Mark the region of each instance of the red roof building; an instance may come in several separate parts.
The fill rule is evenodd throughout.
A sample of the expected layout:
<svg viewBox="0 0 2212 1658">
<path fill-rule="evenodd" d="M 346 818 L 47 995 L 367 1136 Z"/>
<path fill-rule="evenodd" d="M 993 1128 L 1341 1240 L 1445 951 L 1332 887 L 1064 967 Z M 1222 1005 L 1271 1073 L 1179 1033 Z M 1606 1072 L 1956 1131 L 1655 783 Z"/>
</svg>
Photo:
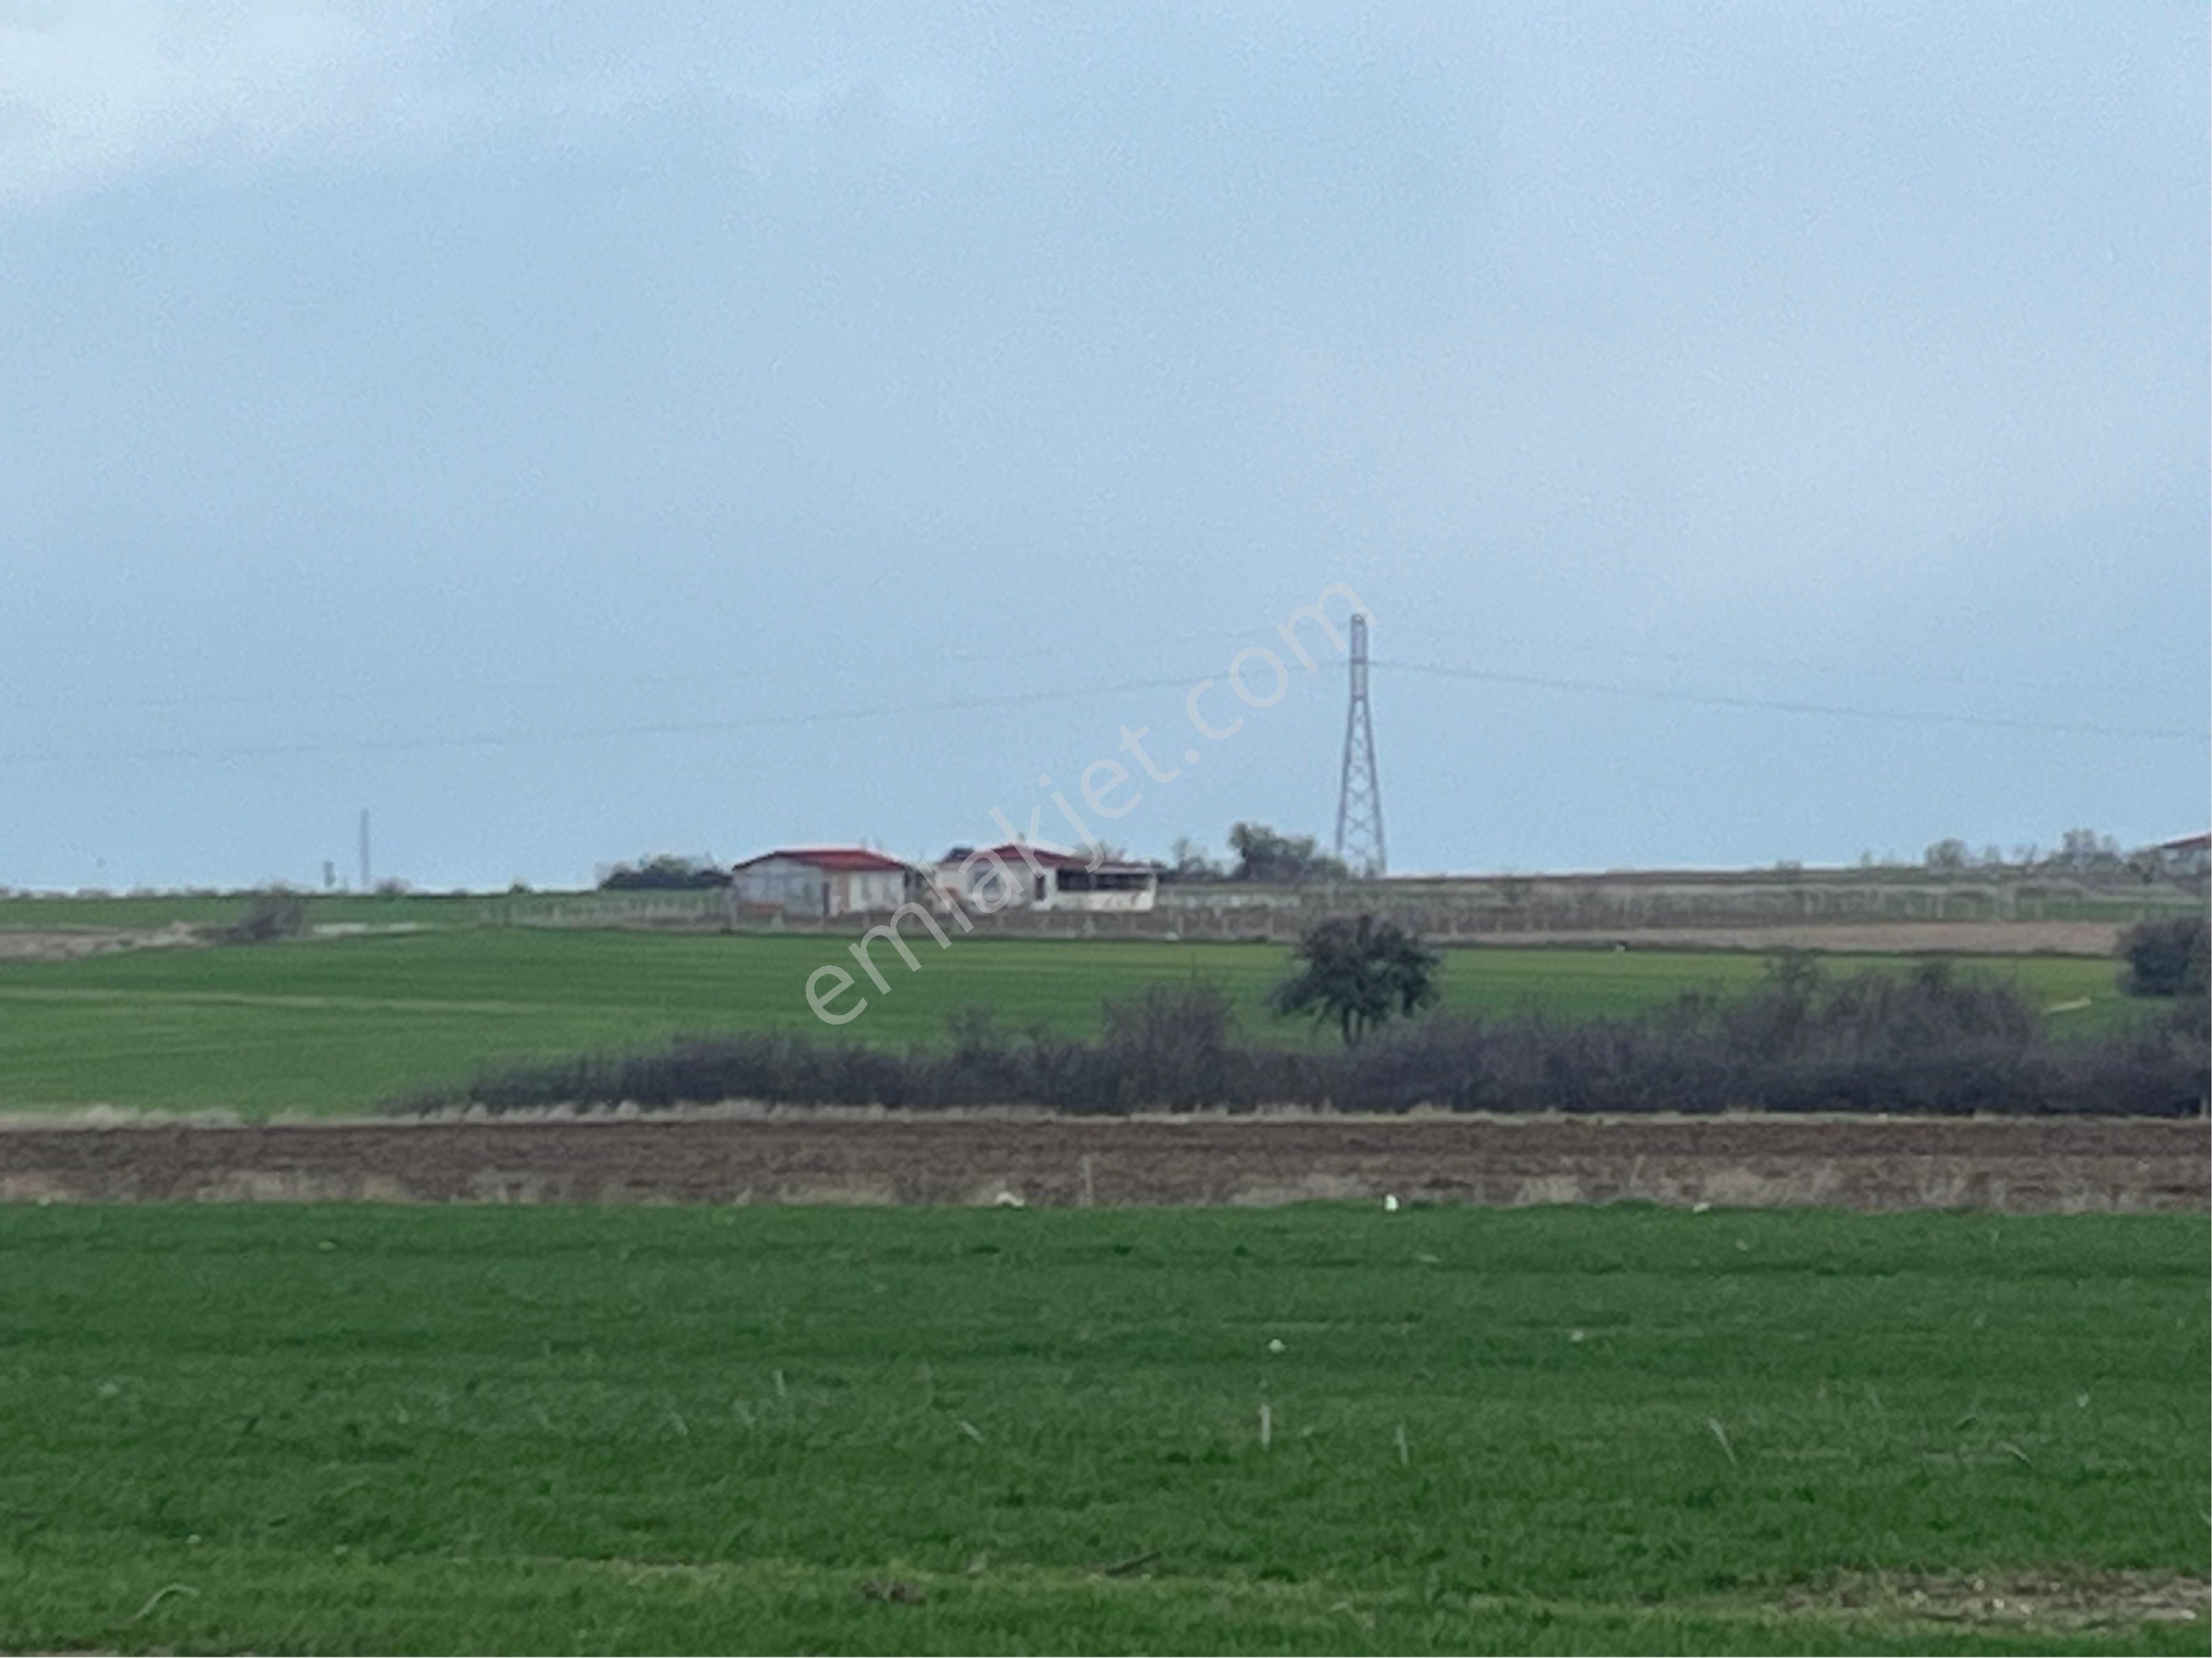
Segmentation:
<svg viewBox="0 0 2212 1658">
<path fill-rule="evenodd" d="M 734 866 L 738 872 L 775 859 L 785 859 L 830 872 L 847 872 L 858 871 L 903 872 L 908 866 L 900 860 L 866 847 L 815 847 L 781 848 L 749 859 Z"/>
<path fill-rule="evenodd" d="M 789 916 L 825 919 L 844 914 L 893 910 L 907 900 L 910 867 L 904 862 L 866 847 L 782 847 L 744 860 L 733 867 L 732 888 L 734 902 L 745 906 L 772 908 Z"/>
</svg>

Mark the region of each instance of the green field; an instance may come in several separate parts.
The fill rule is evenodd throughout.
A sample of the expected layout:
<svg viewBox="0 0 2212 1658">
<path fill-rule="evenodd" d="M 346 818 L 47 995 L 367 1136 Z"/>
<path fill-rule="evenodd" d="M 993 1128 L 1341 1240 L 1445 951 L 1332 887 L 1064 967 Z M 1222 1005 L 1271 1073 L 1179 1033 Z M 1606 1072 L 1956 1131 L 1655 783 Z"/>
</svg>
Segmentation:
<svg viewBox="0 0 2212 1658">
<path fill-rule="evenodd" d="M 1145 1212 L 17 1207 L 0 1212 L 0 1648 L 20 1650 L 1453 1649 L 2204 1651 L 2203 1623 L 2079 1630 L 1936 1624 L 1838 1604 L 1873 1575 L 2203 1575 L 2208 1544 L 2207 1224 L 2200 1217 L 2014 1218 L 1643 1210 Z M 870 1580 L 923 1599 L 868 1599 Z"/>
<path fill-rule="evenodd" d="M 161 894 L 49 896 L 0 896 L 0 931 L 65 931 L 94 929 L 158 929 L 179 923 L 198 926 L 224 926 L 237 921 L 252 901 L 248 894 L 165 893 Z M 453 926 L 475 924 L 491 901 L 471 895 L 337 895 L 308 896 L 307 914 L 310 924 L 356 923 Z"/>
<path fill-rule="evenodd" d="M 454 927 L 405 935 L 303 940 L 250 947 L 137 951 L 59 963 L 0 963 L 0 1110 L 61 1109 L 101 1102 L 145 1109 L 330 1114 L 363 1110 L 415 1089 L 461 1082 L 483 1066 L 639 1048 L 677 1033 L 779 1029 L 895 1044 L 940 1040 L 949 1011 L 985 1005 L 1016 1030 L 1042 1022 L 1070 1035 L 1094 1029 L 1101 1000 L 1158 980 L 1205 976 L 1231 991 L 1248 1033 L 1278 1041 L 1328 1040 L 1268 1017 L 1261 1000 L 1288 961 L 1283 948 L 1255 944 L 963 940 L 940 952 L 925 938 L 915 974 L 878 945 L 892 987 L 835 1033 L 813 1019 L 802 999 L 807 974 L 826 962 L 850 963 L 840 938 Z M 1565 1018 L 1634 1011 L 1691 989 L 1741 989 L 1766 971 L 1766 958 L 1741 953 L 1504 949 L 1448 950 L 1443 983 L 1448 1010 L 1496 1013 L 1531 1006 Z M 2005 957 L 1982 965 L 2019 978 L 2047 1006 L 2088 1002 L 2054 1016 L 2059 1029 L 2092 1030 L 2130 1015 L 2108 963 L 2076 957 Z M 1881 959 L 1836 957 L 1838 971 Z"/>
</svg>

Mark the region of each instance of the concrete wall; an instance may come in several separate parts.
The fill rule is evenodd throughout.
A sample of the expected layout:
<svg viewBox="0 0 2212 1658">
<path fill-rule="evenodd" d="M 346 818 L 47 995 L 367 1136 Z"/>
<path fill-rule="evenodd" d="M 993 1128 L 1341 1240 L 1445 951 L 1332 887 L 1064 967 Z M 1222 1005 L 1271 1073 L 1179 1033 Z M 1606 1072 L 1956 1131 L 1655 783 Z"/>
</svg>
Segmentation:
<svg viewBox="0 0 2212 1658">
<path fill-rule="evenodd" d="M 1439 943 L 1567 934 L 1619 938 L 1702 928 L 1775 936 L 1778 943 L 1808 928 L 1901 924 L 2016 927 L 2021 923 L 2120 926 L 2149 917 L 2201 913 L 2203 899 L 2172 884 L 1972 876 L 1945 878 L 1900 871 L 1809 871 L 1389 880 L 1288 887 L 1220 883 L 1161 885 L 1151 910 L 1020 907 L 990 916 L 969 910 L 976 933 L 1044 937 L 1291 940 L 1322 916 L 1367 911 L 1402 921 Z M 896 871 L 872 876 L 866 891 L 834 895 L 831 916 L 824 920 L 820 872 L 797 865 L 767 877 L 768 890 L 794 893 L 798 908 L 754 908 L 744 872 L 730 893 L 540 895 L 488 902 L 482 918 L 493 925 L 716 926 L 850 930 L 861 923 L 834 906 L 850 904 L 880 916 L 900 902 L 905 881 Z"/>
<path fill-rule="evenodd" d="M 1048 908 L 1054 910 L 1079 914 L 1144 914 L 1156 908 L 1157 888 L 1148 887 L 1127 890 L 1054 891 Z"/>
</svg>

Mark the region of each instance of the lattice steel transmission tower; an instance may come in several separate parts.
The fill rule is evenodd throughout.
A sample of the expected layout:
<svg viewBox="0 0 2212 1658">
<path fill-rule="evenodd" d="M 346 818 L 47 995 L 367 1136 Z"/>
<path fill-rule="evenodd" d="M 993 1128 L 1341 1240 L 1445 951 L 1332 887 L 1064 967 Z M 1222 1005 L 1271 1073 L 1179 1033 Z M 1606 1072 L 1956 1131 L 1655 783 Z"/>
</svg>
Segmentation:
<svg viewBox="0 0 2212 1658">
<path fill-rule="evenodd" d="M 1369 683 L 1368 617 L 1356 613 L 1350 619 L 1350 689 L 1334 842 L 1334 854 L 1356 873 L 1378 878 L 1387 872 L 1387 859 Z"/>
</svg>

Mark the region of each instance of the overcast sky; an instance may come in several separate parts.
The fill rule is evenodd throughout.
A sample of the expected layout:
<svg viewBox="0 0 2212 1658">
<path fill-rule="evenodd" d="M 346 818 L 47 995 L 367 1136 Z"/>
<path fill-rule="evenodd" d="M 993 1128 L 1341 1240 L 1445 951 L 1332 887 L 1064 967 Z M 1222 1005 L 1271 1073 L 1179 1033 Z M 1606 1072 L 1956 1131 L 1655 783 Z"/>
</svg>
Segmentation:
<svg viewBox="0 0 2212 1658">
<path fill-rule="evenodd" d="M 40 886 L 319 880 L 325 858 L 351 875 L 356 812 L 374 811 L 378 871 L 428 885 L 576 882 L 617 857 L 856 840 L 933 854 L 1065 792 L 1139 726 L 1163 782 L 1133 775 L 1096 829 L 1145 853 L 1255 817 L 1326 836 L 1333 825 L 1346 689 L 1334 654 L 1263 708 L 1236 702 L 1227 665 L 1334 583 L 1374 613 L 1375 713 L 1392 866 L 1407 871 L 1844 861 L 1952 836 L 2012 846 L 2086 823 L 2136 842 L 2203 828 L 2208 816 L 2207 38 L 2202 5 L 1132 6 L 1084 12 L 708 3 L 476 5 L 423 0 L 0 3 L 0 883 Z"/>
</svg>

